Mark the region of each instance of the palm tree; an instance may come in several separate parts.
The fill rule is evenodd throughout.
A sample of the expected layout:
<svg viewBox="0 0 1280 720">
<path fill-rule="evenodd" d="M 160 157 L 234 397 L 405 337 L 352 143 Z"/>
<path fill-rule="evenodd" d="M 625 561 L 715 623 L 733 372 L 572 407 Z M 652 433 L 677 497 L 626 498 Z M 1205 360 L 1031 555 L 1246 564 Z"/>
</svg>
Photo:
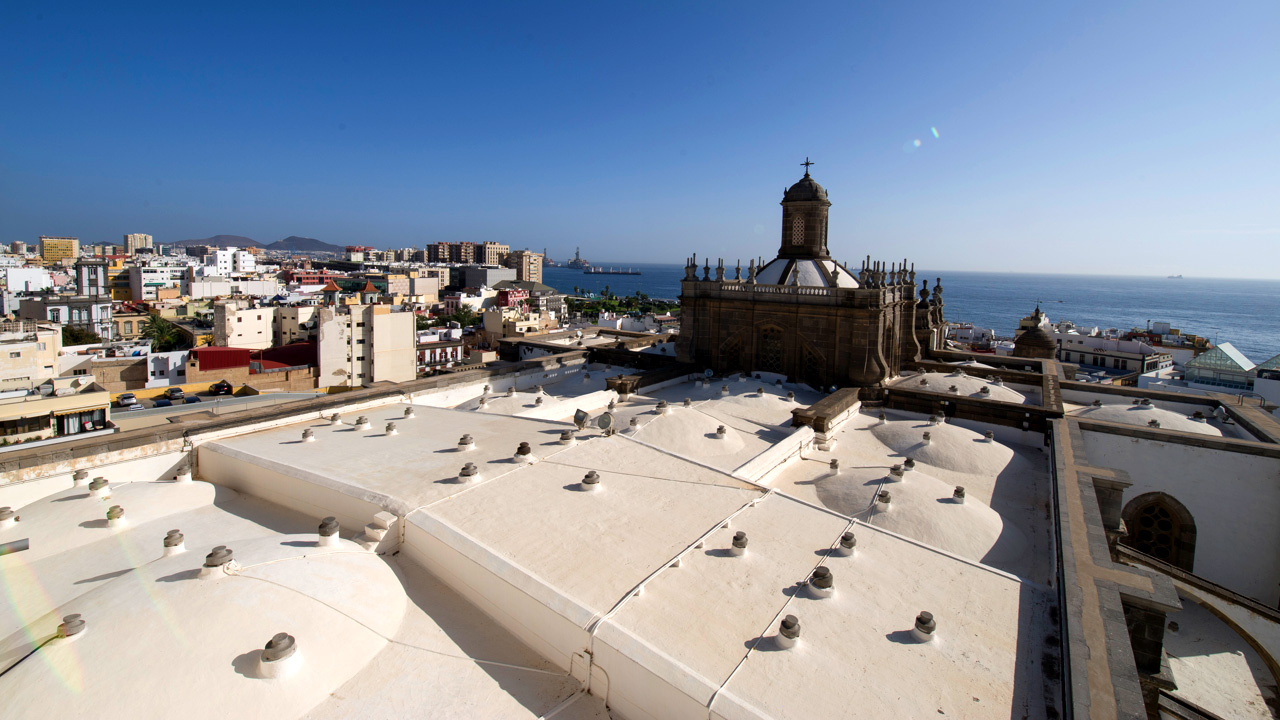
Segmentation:
<svg viewBox="0 0 1280 720">
<path fill-rule="evenodd" d="M 140 336 L 152 341 L 152 348 L 154 352 L 166 352 L 174 349 L 184 342 L 184 337 L 178 328 L 172 323 L 158 315 L 152 315 L 150 319 L 141 323 Z"/>
</svg>

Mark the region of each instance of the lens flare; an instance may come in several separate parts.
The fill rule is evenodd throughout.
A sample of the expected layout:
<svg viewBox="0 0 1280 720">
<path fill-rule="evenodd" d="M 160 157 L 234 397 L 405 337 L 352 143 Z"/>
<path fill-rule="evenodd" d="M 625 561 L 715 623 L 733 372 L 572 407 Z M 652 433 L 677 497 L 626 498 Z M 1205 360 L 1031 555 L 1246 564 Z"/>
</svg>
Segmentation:
<svg viewBox="0 0 1280 720">
<path fill-rule="evenodd" d="M 36 573 L 19 554 L 5 557 L 0 570 L 0 582 L 21 626 L 20 632 L 32 649 L 49 639 L 36 637 L 32 631 L 40 618 L 49 616 L 57 609 L 48 593 L 40 583 Z M 49 652 L 43 650 L 35 652 L 64 686 L 73 693 L 80 694 L 84 686 L 84 675 L 78 655 L 73 645 L 68 645 L 52 657 Z M 56 626 L 57 620 L 53 619 L 47 624 Z M 36 658 L 28 658 L 26 662 L 36 661 Z"/>
<path fill-rule="evenodd" d="M 939 138 L 940 136 L 938 131 L 936 127 L 931 127 L 931 131 L 933 135 L 935 138 Z"/>
</svg>

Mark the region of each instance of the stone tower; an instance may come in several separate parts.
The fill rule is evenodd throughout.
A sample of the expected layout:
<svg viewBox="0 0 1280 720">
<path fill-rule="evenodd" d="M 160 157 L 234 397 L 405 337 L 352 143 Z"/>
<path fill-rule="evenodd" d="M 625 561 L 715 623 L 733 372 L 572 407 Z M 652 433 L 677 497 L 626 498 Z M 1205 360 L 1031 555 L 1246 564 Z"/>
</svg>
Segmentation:
<svg viewBox="0 0 1280 720">
<path fill-rule="evenodd" d="M 899 374 L 903 362 L 917 359 L 922 352 L 940 346 L 943 327 L 940 281 L 930 296 L 926 285 L 917 304 L 915 274 L 904 259 L 901 265 L 865 260 L 856 275 L 830 256 L 827 237 L 829 201 L 826 190 L 809 175 L 807 160 L 805 176 L 783 193 L 781 241 L 777 257 L 759 266 L 751 260 L 745 272 L 739 263 L 728 278 L 723 259 L 713 269 L 707 261 L 699 274 L 696 257 L 687 261 L 681 296 L 681 326 L 676 355 L 682 360 L 722 374 L 738 371 L 776 373 L 821 389 L 833 386 L 873 387 Z"/>
</svg>

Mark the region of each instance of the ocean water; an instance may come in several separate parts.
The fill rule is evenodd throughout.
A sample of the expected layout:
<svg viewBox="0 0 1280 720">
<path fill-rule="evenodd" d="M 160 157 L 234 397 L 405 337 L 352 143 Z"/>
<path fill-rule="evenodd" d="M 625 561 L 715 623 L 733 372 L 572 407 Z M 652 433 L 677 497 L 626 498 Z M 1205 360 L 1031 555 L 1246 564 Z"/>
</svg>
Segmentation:
<svg viewBox="0 0 1280 720">
<path fill-rule="evenodd" d="M 1257 364 L 1280 353 L 1280 281 L 1194 278 L 1176 279 L 1138 277 L 919 271 L 916 279 L 942 277 L 947 320 L 994 328 L 998 336 L 1012 336 L 1020 318 L 1030 313 L 1038 302 L 1051 321 L 1070 320 L 1078 325 L 1121 328 L 1147 327 L 1148 322 L 1166 321 L 1183 332 L 1205 336 L 1218 343 L 1229 342 Z M 565 293 L 577 286 L 599 294 L 606 286 L 619 296 L 641 291 L 655 298 L 677 298 L 684 268 L 677 264 L 640 264 L 631 266 L 643 275 L 585 275 L 580 271 L 562 267 L 544 268 L 544 282 Z"/>
</svg>

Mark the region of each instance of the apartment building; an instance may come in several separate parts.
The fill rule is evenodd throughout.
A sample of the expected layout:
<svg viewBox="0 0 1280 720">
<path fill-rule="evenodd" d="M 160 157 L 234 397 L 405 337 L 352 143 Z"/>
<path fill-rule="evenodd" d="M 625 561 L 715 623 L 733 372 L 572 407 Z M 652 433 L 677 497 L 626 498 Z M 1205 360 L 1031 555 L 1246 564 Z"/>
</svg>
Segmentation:
<svg viewBox="0 0 1280 720">
<path fill-rule="evenodd" d="M 141 233 L 133 233 L 123 235 L 124 251 L 126 255 L 132 256 L 142 249 L 154 250 L 153 236 Z"/>
<path fill-rule="evenodd" d="M 510 251 L 509 245 L 501 244 L 494 242 L 486 241 L 480 246 L 479 262 L 486 265 L 499 265 L 503 263 Z"/>
<path fill-rule="evenodd" d="M 542 283 L 542 268 L 543 254 L 526 250 L 517 250 L 506 256 L 506 266 L 516 270 L 516 281 Z"/>
<path fill-rule="evenodd" d="M 46 265 L 53 265 L 65 260 L 73 261 L 79 256 L 80 246 L 78 238 L 72 237 L 41 236 L 39 240 L 41 257 Z"/>
<path fill-rule="evenodd" d="M 414 314 L 406 312 L 393 312 L 389 305 L 350 305 L 319 308 L 318 321 L 317 351 L 319 367 L 318 388 L 337 386 L 359 387 L 374 382 L 403 382 L 416 378 L 416 343 Z"/>
<path fill-rule="evenodd" d="M 29 320 L 0 322 L 0 392 L 36 387 L 44 380 L 57 375 L 57 359 L 62 347 L 60 327 L 52 323 Z"/>
<path fill-rule="evenodd" d="M 274 346 L 275 307 L 247 307 L 247 303 L 233 300 L 214 304 L 214 346 L 254 349 L 265 349 Z"/>
</svg>

